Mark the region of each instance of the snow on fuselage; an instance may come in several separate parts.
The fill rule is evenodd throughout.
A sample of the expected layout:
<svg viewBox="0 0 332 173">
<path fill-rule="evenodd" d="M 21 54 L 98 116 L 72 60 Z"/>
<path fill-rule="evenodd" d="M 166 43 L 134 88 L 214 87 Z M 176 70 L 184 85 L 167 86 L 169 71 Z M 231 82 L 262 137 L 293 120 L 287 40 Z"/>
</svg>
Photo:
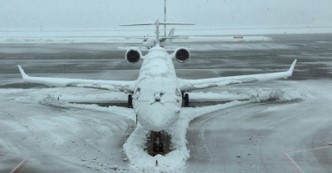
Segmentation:
<svg viewBox="0 0 332 173">
<path fill-rule="evenodd" d="M 149 49 L 155 46 L 156 46 L 157 42 L 156 44 L 156 39 L 154 38 L 148 38 L 144 40 L 143 41 L 142 45 L 147 48 Z M 170 39 L 166 39 L 164 40 L 160 40 L 159 46 L 160 45 L 162 47 L 163 47 L 170 43 L 171 41 Z"/>
<path fill-rule="evenodd" d="M 133 96 L 133 107 L 137 115 L 138 120 L 146 129 L 154 131 L 160 131 L 166 129 L 171 125 L 178 119 L 180 110 L 182 103 L 182 99 L 172 59 L 165 49 L 157 46 L 149 50 L 149 52 L 144 58 L 144 59 Z"/>
</svg>

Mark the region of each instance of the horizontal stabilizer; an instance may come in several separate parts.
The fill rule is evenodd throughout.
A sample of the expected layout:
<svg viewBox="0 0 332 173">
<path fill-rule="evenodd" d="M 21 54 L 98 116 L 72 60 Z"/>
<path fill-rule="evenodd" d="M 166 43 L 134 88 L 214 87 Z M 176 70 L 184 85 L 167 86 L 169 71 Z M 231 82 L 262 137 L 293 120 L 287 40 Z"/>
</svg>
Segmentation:
<svg viewBox="0 0 332 173">
<path fill-rule="evenodd" d="M 196 24 L 186 23 L 179 23 L 165 22 L 161 22 L 158 24 L 163 25 L 194 25 Z"/>
<path fill-rule="evenodd" d="M 155 25 L 158 23 L 140 23 L 136 24 L 130 24 L 118 25 L 121 26 L 144 26 L 151 25 Z M 164 22 L 160 22 L 157 24 L 162 25 L 193 25 L 195 24 L 185 23 L 176 23 Z"/>
</svg>

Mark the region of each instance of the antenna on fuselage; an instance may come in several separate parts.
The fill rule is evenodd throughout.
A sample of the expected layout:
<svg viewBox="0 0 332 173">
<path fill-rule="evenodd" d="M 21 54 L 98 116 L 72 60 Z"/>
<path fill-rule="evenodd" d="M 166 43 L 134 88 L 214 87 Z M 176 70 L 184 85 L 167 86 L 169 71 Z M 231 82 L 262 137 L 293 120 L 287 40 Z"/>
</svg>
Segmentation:
<svg viewBox="0 0 332 173">
<path fill-rule="evenodd" d="M 164 0 L 164 23 L 166 23 L 166 11 L 167 13 L 166 8 L 166 0 Z M 166 25 L 164 25 L 164 37 L 166 37 Z"/>
</svg>

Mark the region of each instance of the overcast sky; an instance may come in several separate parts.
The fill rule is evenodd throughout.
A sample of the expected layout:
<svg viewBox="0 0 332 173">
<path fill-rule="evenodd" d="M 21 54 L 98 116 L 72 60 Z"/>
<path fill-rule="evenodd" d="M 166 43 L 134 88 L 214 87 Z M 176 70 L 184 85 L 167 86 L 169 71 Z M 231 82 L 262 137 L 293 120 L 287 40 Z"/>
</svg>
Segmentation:
<svg viewBox="0 0 332 173">
<path fill-rule="evenodd" d="M 163 0 L 0 0 L 0 28 L 39 28 L 41 25 L 46 28 L 85 28 L 112 27 L 121 24 L 145 22 L 149 22 L 153 21 L 157 18 L 163 19 Z M 199 26 L 238 27 L 270 27 L 307 26 L 311 27 L 326 26 L 332 26 L 332 0 L 167 0 L 168 21 L 177 22 L 185 22 L 194 23 Z"/>
</svg>

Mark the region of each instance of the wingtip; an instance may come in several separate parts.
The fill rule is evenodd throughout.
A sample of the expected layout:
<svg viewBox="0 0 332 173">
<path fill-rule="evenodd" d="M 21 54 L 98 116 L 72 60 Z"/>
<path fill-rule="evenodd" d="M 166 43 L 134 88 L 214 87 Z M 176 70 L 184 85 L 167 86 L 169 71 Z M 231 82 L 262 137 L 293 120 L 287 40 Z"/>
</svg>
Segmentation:
<svg viewBox="0 0 332 173">
<path fill-rule="evenodd" d="M 297 59 L 295 59 L 290 67 L 289 71 L 291 74 L 292 76 L 296 63 L 297 63 Z"/>
<path fill-rule="evenodd" d="M 19 70 L 21 75 L 23 79 L 26 79 L 28 76 L 24 71 L 22 67 L 19 65 L 18 66 Z"/>
</svg>

